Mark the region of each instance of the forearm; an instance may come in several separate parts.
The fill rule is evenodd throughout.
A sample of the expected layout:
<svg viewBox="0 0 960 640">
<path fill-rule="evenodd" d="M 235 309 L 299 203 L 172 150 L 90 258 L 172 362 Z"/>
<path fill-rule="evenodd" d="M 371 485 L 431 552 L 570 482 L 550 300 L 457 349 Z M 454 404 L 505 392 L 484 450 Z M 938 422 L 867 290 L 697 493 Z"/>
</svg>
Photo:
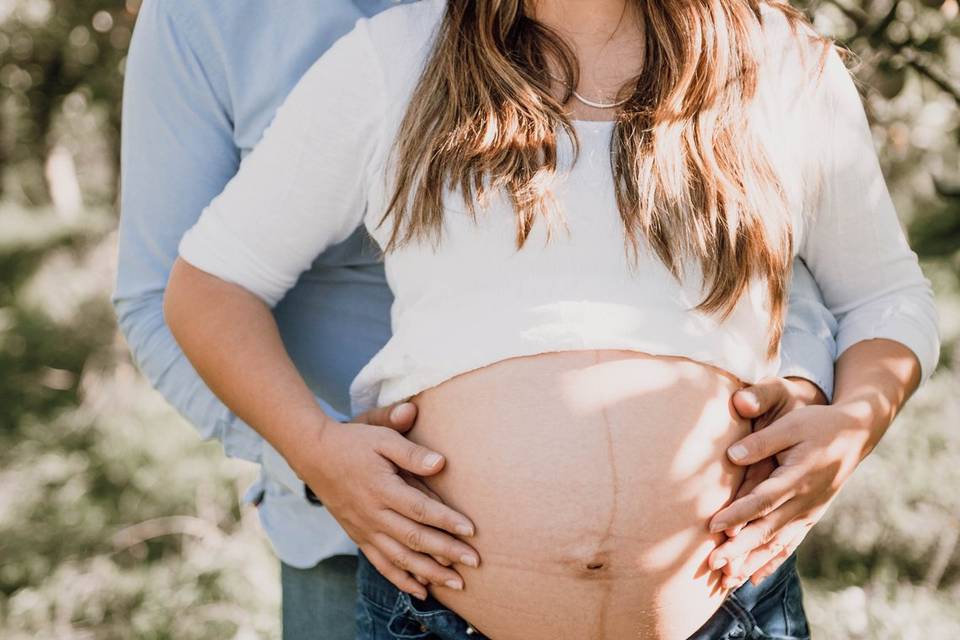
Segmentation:
<svg viewBox="0 0 960 640">
<path fill-rule="evenodd" d="M 242 287 L 223 281 L 196 268 L 179 259 L 173 267 L 164 300 L 164 312 L 167 324 L 183 351 L 212 391 L 240 418 L 256 430 L 288 461 L 307 439 L 317 437 L 328 420 L 286 352 L 273 317 L 267 305 Z"/>
<path fill-rule="evenodd" d="M 904 404 L 920 383 L 921 371 L 919 360 L 912 350 L 898 342 L 886 339 L 872 339 L 858 342 L 844 351 L 837 361 L 834 406 L 847 413 L 863 426 L 863 448 L 861 452 L 861 459 L 872 451 Z"/>
</svg>

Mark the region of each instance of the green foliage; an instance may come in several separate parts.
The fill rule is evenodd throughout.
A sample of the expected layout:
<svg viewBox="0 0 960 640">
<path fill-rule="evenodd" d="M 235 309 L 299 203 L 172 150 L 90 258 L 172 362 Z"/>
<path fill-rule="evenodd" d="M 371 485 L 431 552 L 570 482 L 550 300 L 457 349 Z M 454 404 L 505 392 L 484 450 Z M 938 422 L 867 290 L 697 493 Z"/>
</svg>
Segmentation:
<svg viewBox="0 0 960 640">
<path fill-rule="evenodd" d="M 239 494 L 254 472 L 248 465 L 225 460 L 217 445 L 200 445 L 194 434 L 136 374 L 116 333 L 107 299 L 112 280 L 118 140 L 123 65 L 139 0 L 0 0 L 0 208 L 0 638 L 192 639 L 278 637 L 277 565 L 259 530 L 252 507 L 239 507 Z M 852 48 L 888 182 L 900 213 L 938 291 L 946 348 L 942 369 L 914 399 L 871 457 L 864 463 L 800 551 L 807 609 L 819 639 L 952 638 L 960 627 L 960 493 L 960 349 L 954 346 L 960 334 L 960 10 L 957 0 L 814 0 L 797 3 L 813 18 L 818 29 Z M 77 183 L 87 207 L 75 212 L 54 194 Z M 58 148 L 74 160 L 65 173 L 43 171 Z"/>
<path fill-rule="evenodd" d="M 0 83 L 6 91 L 3 101 L 3 131 L 13 132 L 13 136 L 6 135 L 0 149 L 0 165 L 11 164 L 21 168 L 17 194 L 36 205 L 48 202 L 41 170 L 58 117 L 66 110 L 102 109 L 107 115 L 98 135 L 107 137 L 115 159 L 119 159 L 118 146 L 123 65 L 140 0 L 5 0 L 0 6 Z"/>
</svg>

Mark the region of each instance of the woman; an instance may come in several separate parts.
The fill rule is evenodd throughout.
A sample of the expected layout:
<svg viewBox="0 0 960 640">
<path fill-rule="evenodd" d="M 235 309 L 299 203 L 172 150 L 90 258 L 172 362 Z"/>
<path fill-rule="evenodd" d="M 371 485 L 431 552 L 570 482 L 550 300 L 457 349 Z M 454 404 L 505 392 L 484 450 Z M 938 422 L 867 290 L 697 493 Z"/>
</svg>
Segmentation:
<svg viewBox="0 0 960 640">
<path fill-rule="evenodd" d="M 935 364 L 936 335 L 929 286 L 905 242 L 883 184 L 859 99 L 839 55 L 784 5 L 751 0 L 590 2 L 588 15 L 611 26 L 599 42 L 574 17 L 573 1 L 429 0 L 362 21 L 307 73 L 236 177 L 185 237 L 167 292 L 167 322 L 202 376 L 235 412 L 274 440 L 285 457 L 296 462 L 299 437 L 322 437 L 342 429 L 323 415 L 284 352 L 266 305 L 276 303 L 317 254 L 364 223 L 384 252 L 387 277 L 394 294 L 393 337 L 351 386 L 355 412 L 413 397 L 420 411 L 409 438 L 447 454 L 446 468 L 427 482 L 449 505 L 473 518 L 482 567 L 463 566 L 464 588 L 430 586 L 435 599 L 490 638 L 686 638 L 720 607 L 728 593 L 705 560 L 722 538 L 704 524 L 735 492 L 743 474 L 723 453 L 750 428 L 729 406 L 733 391 L 776 371 L 789 268 L 793 255 L 804 257 L 840 323 L 840 346 L 851 353 L 873 338 L 914 353 L 925 378 Z M 386 574 L 397 570 L 361 544 L 361 635 L 387 638 L 392 595 L 364 589 L 374 565 Z M 214 333 L 184 310 L 204 304 L 210 291 L 217 291 Z M 390 631 L 426 636 L 426 628 Z"/>
</svg>

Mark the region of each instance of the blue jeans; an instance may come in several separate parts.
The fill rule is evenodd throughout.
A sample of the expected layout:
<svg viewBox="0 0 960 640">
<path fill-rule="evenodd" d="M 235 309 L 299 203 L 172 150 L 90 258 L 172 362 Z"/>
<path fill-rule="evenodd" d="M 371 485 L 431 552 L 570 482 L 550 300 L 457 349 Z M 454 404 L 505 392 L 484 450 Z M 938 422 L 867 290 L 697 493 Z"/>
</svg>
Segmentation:
<svg viewBox="0 0 960 640">
<path fill-rule="evenodd" d="M 802 591 L 795 564 L 797 557 L 793 553 L 777 570 L 755 587 L 749 581 L 730 594 L 715 613 L 689 640 L 808 640 L 810 636 L 802 601 Z M 422 602 L 399 590 L 378 572 L 361 553 L 358 560 L 357 578 L 359 594 L 356 610 L 358 640 L 484 640 L 484 636 L 471 628 L 467 622 L 430 596 Z"/>
<path fill-rule="evenodd" d="M 352 555 L 337 555 L 322 561 L 312 568 L 298 569 L 281 562 L 283 640 L 354 640 L 356 634 L 354 611 L 357 599 L 356 579 L 357 557 Z"/>
</svg>

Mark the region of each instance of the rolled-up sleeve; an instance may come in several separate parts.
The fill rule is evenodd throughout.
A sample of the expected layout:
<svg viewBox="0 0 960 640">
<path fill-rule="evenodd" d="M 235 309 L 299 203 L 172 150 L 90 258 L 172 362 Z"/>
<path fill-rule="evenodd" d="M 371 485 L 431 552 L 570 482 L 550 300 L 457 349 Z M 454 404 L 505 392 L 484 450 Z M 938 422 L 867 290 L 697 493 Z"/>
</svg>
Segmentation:
<svg viewBox="0 0 960 640">
<path fill-rule="evenodd" d="M 781 342 L 781 362 L 778 376 L 783 377 L 800 377 L 810 381 L 819 387 L 828 401 L 832 401 L 836 347 L 837 321 L 825 305 L 818 287 L 803 261 L 798 258 L 794 261 L 787 314 Z"/>
<path fill-rule="evenodd" d="M 816 171 L 814 204 L 806 221 L 799 252 L 819 285 L 828 308 L 838 320 L 837 343 L 838 355 L 860 341 L 878 338 L 889 339 L 903 344 L 915 354 L 920 363 L 922 380 L 926 380 L 936 367 L 939 356 L 939 340 L 936 311 L 931 284 L 922 273 L 916 253 L 909 246 L 884 179 L 863 104 L 851 75 L 836 49 L 830 48 L 822 75 L 812 97 L 810 141 L 816 141 L 811 150 Z"/>
<path fill-rule="evenodd" d="M 233 139 L 228 86 L 217 53 L 209 37 L 197 28 L 190 12 L 182 12 L 182 3 L 148 0 L 141 7 L 126 65 L 123 102 L 121 215 L 119 229 L 117 277 L 111 299 L 115 309 L 119 328 L 128 343 L 136 366 L 168 402 L 195 427 L 202 438 L 220 440 L 227 455 L 259 462 L 264 444 L 259 435 L 230 412 L 206 386 L 178 346 L 164 320 L 162 309 L 164 291 L 182 234 L 196 221 L 200 211 L 223 187 L 237 170 L 240 153 Z"/>
<path fill-rule="evenodd" d="M 221 279 L 242 286 L 273 307 L 324 249 L 345 239 L 361 224 L 365 210 L 369 173 L 375 150 L 380 145 L 384 101 L 383 77 L 367 31 L 366 20 L 361 20 L 311 67 L 283 103 L 262 138 L 221 193 L 204 210 L 196 224 L 184 236 L 179 245 L 180 256 L 194 266 Z"/>
</svg>

